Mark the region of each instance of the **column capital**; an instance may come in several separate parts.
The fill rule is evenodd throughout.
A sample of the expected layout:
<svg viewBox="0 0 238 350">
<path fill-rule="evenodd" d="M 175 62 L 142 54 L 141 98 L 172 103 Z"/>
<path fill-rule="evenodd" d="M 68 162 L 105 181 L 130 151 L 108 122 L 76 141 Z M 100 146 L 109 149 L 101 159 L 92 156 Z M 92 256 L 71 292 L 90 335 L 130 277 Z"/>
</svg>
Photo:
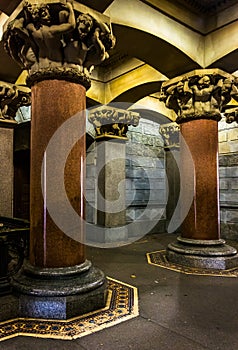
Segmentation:
<svg viewBox="0 0 238 350">
<path fill-rule="evenodd" d="M 115 46 L 115 38 L 112 33 L 110 21 L 110 18 L 74 1 L 52 0 L 44 1 L 30 0 L 21 3 L 14 12 L 5 25 L 3 39 L 5 48 L 8 54 L 24 69 L 28 71 L 28 76 L 27 83 L 30 85 L 38 81 L 49 79 L 60 79 L 82 84 L 86 89 L 90 87 L 90 83 L 89 74 L 92 70 L 94 66 L 100 64 L 109 57 L 108 51 Z"/>
<path fill-rule="evenodd" d="M 233 108 L 227 109 L 226 110 L 224 113 L 225 119 L 226 117 L 226 121 L 229 125 L 230 124 L 234 122 L 238 123 L 238 106 L 234 106 Z"/>
<path fill-rule="evenodd" d="M 14 118 L 19 107 L 24 106 L 30 105 L 31 101 L 30 89 L 13 84 L 1 81 L 0 82 L 0 118 L 1 124 L 6 123 L 14 124 L 15 122 Z"/>
<path fill-rule="evenodd" d="M 211 119 L 219 121 L 221 118 L 221 112 L 227 104 L 233 98 L 238 99 L 238 83 L 235 77 L 219 69 L 200 69 L 188 73 L 182 76 L 177 77 L 167 81 L 162 84 L 160 100 L 164 102 L 167 108 L 174 110 L 177 115 L 176 123 L 183 123 L 191 120 L 202 119 Z"/>
<path fill-rule="evenodd" d="M 175 122 L 170 122 L 172 123 L 164 124 L 160 125 L 159 131 L 162 136 L 164 140 L 164 146 L 165 150 L 178 149 L 179 147 L 179 138 L 180 126 Z"/>
<path fill-rule="evenodd" d="M 116 139 L 127 140 L 127 136 L 126 134 L 128 130 L 128 125 L 137 126 L 139 123 L 140 116 L 139 113 L 121 109 L 109 106 L 101 106 L 90 110 L 88 118 L 89 122 L 94 126 L 96 133 L 96 140 L 109 139 Z"/>
</svg>

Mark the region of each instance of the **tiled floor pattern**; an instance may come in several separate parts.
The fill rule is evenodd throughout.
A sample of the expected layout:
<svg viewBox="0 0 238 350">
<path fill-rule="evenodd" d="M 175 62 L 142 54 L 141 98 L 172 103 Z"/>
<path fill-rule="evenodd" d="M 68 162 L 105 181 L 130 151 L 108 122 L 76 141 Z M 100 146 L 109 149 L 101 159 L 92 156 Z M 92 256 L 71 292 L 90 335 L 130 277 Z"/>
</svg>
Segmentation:
<svg viewBox="0 0 238 350">
<path fill-rule="evenodd" d="M 95 332 L 127 320 L 134 317 L 138 316 L 138 303 L 137 288 L 111 278 L 107 277 L 108 283 L 108 294 L 106 306 L 105 308 L 91 313 L 89 314 L 67 320 L 57 320 L 35 319 L 20 318 L 7 321 L 0 323 L 0 341 L 20 335 L 45 338 L 64 339 L 69 340 L 78 338 Z"/>
</svg>

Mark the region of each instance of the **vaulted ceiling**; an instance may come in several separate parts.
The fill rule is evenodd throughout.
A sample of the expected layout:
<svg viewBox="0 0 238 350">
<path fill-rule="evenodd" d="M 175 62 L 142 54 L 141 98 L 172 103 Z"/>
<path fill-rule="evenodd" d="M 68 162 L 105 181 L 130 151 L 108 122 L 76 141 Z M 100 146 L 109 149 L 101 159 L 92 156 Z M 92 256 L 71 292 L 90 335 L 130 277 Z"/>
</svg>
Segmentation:
<svg viewBox="0 0 238 350">
<path fill-rule="evenodd" d="M 238 0 L 132 0 L 81 0 L 76 1 L 100 12 L 104 12 L 110 16 L 111 12 L 115 15 L 113 19 L 113 30 L 117 38 L 117 44 L 111 55 L 110 59 L 102 65 L 101 72 L 107 72 L 111 71 L 125 60 L 135 57 L 146 64 L 169 78 L 197 68 L 215 66 L 233 73 L 238 67 L 238 41 L 236 37 L 238 20 L 237 16 L 238 6 Z M 4 52 L 3 43 L 0 41 L 0 80 L 15 82 L 21 71 L 17 64 Z M 0 0 L 0 11 L 10 15 L 22 0 Z M 215 58 L 206 64 L 202 65 L 198 58 L 206 44 L 208 45 Z M 171 22 L 164 37 L 158 35 L 166 24 L 165 19 Z M 137 10 L 131 5 L 135 3 L 142 5 L 141 17 L 138 17 Z M 125 18 L 128 12 L 133 14 L 133 21 L 128 24 Z M 230 45 L 230 31 L 226 28 L 233 25 L 233 41 Z M 124 4 L 123 13 L 121 17 L 116 14 L 122 3 Z M 223 43 L 218 39 L 220 31 L 225 31 Z M 229 43 L 229 49 L 225 50 L 224 42 Z M 162 21 L 161 28 L 155 14 L 159 14 L 158 19 Z M 215 55 L 219 49 L 222 53 L 222 57 Z M 187 44 L 179 47 L 176 42 Z M 140 26 L 141 20 L 145 22 L 144 27 Z M 154 80 L 152 80 L 153 89 L 156 89 Z M 155 26 L 157 26 L 157 33 L 153 32 Z M 152 20 L 151 15 L 152 11 L 155 16 Z M 237 4 L 236 11 L 232 9 Z M 181 34 L 176 30 L 181 28 Z M 149 81 L 145 80 L 148 88 Z M 189 51 L 185 48 L 190 45 Z M 145 25 L 148 24 L 148 32 Z"/>
<path fill-rule="evenodd" d="M 173 3 L 178 3 L 185 7 L 196 12 L 207 13 L 217 11 L 221 11 L 235 4 L 237 4 L 237 0 L 173 0 Z M 114 1 L 112 0 L 79 0 L 81 1 L 75 0 L 100 12 L 104 12 L 109 5 Z M 0 10 L 4 12 L 9 15 L 10 15 L 22 0 L 0 0 Z M 161 0 L 156 0 L 152 2 L 157 4 L 159 8 Z M 166 1 L 169 3 L 170 1 Z"/>
<path fill-rule="evenodd" d="M 210 13 L 214 12 L 221 11 L 237 3 L 237 0 L 176 0 L 174 1 L 182 4 L 193 10 L 198 11 L 202 13 Z"/>
</svg>

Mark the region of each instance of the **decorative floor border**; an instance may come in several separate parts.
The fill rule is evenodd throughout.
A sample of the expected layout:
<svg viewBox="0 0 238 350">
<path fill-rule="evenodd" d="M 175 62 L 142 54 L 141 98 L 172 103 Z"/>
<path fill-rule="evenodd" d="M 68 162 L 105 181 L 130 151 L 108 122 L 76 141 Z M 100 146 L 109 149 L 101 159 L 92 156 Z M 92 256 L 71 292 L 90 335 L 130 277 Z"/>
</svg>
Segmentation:
<svg viewBox="0 0 238 350">
<path fill-rule="evenodd" d="M 18 336 L 26 336 L 56 339 L 70 340 L 79 338 L 84 336 L 125 321 L 135 317 L 139 315 L 138 298 L 137 288 L 120 281 L 107 277 L 108 283 L 108 296 L 106 306 L 105 308 L 81 316 L 66 320 L 56 320 L 21 318 L 0 322 L 0 341 L 1 341 Z"/>
<path fill-rule="evenodd" d="M 166 255 L 166 250 L 162 250 L 153 252 L 146 254 L 148 263 L 152 265 L 158 266 L 163 268 L 182 273 L 186 274 L 197 275 L 210 276 L 231 277 L 238 277 L 238 267 L 230 269 L 224 270 L 207 269 L 197 268 L 188 267 L 180 265 L 177 265 L 168 261 Z"/>
</svg>

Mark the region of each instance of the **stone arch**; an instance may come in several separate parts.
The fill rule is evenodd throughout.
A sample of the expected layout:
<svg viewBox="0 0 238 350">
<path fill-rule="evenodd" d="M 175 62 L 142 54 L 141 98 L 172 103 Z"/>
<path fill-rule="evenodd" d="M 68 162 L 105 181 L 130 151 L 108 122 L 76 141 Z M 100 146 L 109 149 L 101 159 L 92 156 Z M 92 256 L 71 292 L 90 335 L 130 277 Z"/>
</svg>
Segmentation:
<svg viewBox="0 0 238 350">
<path fill-rule="evenodd" d="M 194 66 L 205 68 L 214 65 L 226 55 L 232 54 L 237 48 L 237 21 L 234 21 L 220 28 L 214 30 L 204 35 L 181 24 L 154 8 L 137 0 L 131 0 L 129 5 L 127 0 L 115 0 L 104 13 L 111 17 L 113 28 L 118 38 L 118 42 L 127 52 L 133 56 L 138 57 L 149 64 L 158 69 L 158 64 L 162 63 L 159 70 L 170 77 L 184 73 L 184 66 L 187 72 L 196 68 Z M 150 52 L 144 48 L 143 43 L 149 44 L 150 37 L 148 34 L 155 38 L 154 43 Z M 166 55 L 168 56 L 164 63 L 162 62 Z M 144 34 L 145 40 L 140 40 Z M 134 30 L 137 35 L 132 35 Z M 158 52 L 155 47 L 159 47 Z M 146 56 L 150 62 L 146 61 Z M 163 54 L 159 54 L 162 50 Z"/>
<path fill-rule="evenodd" d="M 118 36 L 117 25 L 124 26 L 126 29 L 123 42 L 125 42 L 125 37 L 128 44 L 129 41 L 131 45 L 127 45 L 129 50 L 135 45 L 130 39 L 130 32 L 131 28 L 140 32 L 149 33 L 160 41 L 160 46 L 164 42 L 165 49 L 167 45 L 174 47 L 186 57 L 191 57 L 188 61 L 197 62 L 198 65 L 203 66 L 204 62 L 204 37 L 200 34 L 179 23 L 148 5 L 137 0 L 131 0 L 129 4 L 127 0 L 115 0 L 104 13 L 110 17 L 113 24 L 113 28 Z M 136 45 L 139 49 L 145 41 L 140 41 L 138 47 L 138 40 Z M 155 53 L 155 46 L 153 46 L 153 50 Z M 163 72 L 165 72 L 161 69 L 159 70 Z"/>
<path fill-rule="evenodd" d="M 113 24 L 113 30 L 117 39 L 116 49 L 122 51 L 130 56 L 138 58 L 151 66 L 169 78 L 185 73 L 188 71 L 201 68 L 200 64 L 196 62 L 185 53 L 171 43 L 148 32 L 143 31 L 139 29 L 119 24 Z"/>
<path fill-rule="evenodd" d="M 238 70 L 238 49 L 235 50 L 217 60 L 211 64 L 208 68 L 219 68 L 228 72 L 231 73 L 236 72 L 234 71 Z"/>
<path fill-rule="evenodd" d="M 114 99 L 113 98 L 112 102 L 128 102 L 133 104 L 144 97 L 156 92 L 159 92 L 161 87 L 162 81 L 157 81 L 155 82 L 149 82 L 142 84 L 136 86 L 123 92 Z"/>
</svg>

